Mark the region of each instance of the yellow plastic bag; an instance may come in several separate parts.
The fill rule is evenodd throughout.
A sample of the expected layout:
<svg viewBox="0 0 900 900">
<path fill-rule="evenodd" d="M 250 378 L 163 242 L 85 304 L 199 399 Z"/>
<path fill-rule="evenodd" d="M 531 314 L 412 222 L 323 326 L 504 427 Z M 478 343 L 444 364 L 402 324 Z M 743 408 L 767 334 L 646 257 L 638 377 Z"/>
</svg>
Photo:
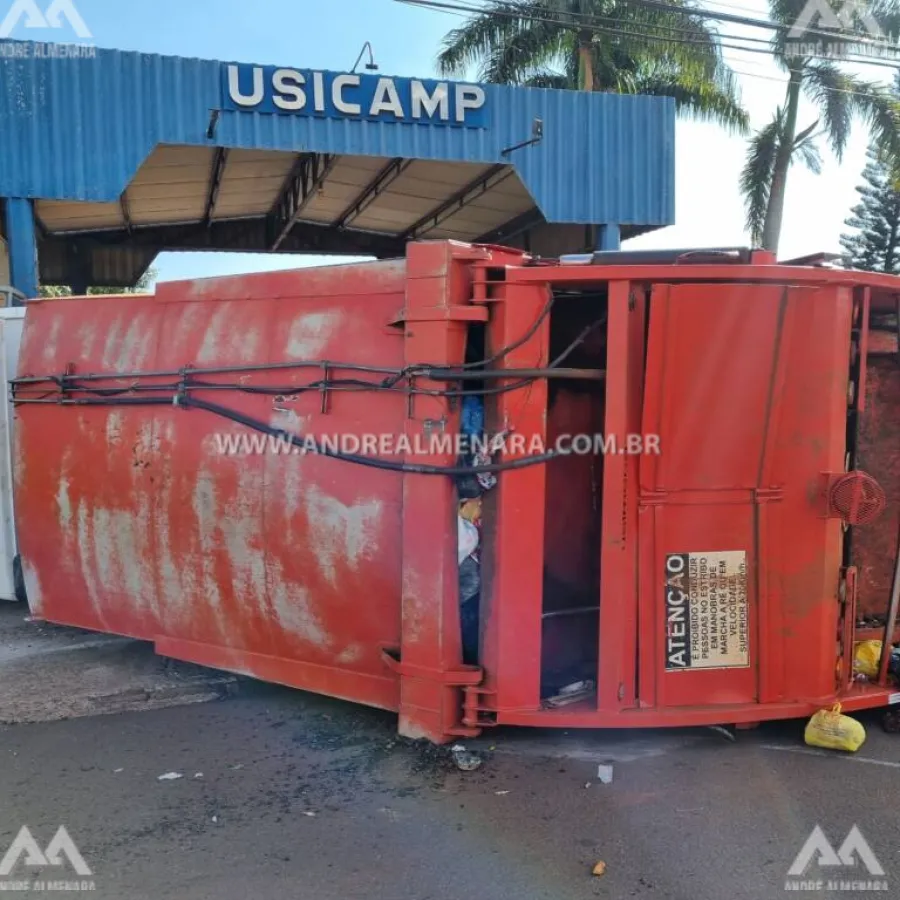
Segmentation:
<svg viewBox="0 0 900 900">
<path fill-rule="evenodd" d="M 804 736 L 807 745 L 828 749 L 856 752 L 866 740 L 866 733 L 862 724 L 846 715 L 841 714 L 841 704 L 837 704 L 831 709 L 824 709 L 815 713 L 807 724 Z"/>
<path fill-rule="evenodd" d="M 868 677 L 877 677 L 882 649 L 882 640 L 865 640 L 855 644 L 853 668 L 854 673 L 866 675 Z"/>
</svg>

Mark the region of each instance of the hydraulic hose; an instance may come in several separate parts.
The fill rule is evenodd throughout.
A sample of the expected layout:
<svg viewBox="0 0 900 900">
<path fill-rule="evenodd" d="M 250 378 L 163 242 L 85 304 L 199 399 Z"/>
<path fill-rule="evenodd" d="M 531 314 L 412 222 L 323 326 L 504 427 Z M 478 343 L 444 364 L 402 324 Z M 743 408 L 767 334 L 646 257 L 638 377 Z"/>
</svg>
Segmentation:
<svg viewBox="0 0 900 900">
<path fill-rule="evenodd" d="M 454 476 L 485 473 L 498 473 L 526 468 L 530 466 L 544 464 L 565 454 L 553 452 L 529 456 L 507 462 L 487 464 L 478 466 L 442 466 L 402 462 L 357 454 L 343 453 L 321 445 L 310 438 L 277 429 L 260 420 L 215 403 L 197 399 L 193 396 L 176 394 L 172 397 L 139 397 L 39 400 L 27 400 L 19 402 L 85 407 L 120 407 L 124 406 L 161 407 L 177 406 L 182 408 L 203 410 L 250 429 L 274 438 L 287 441 L 293 446 L 305 452 L 312 449 L 315 454 L 341 461 L 382 470 L 411 474 Z"/>
</svg>

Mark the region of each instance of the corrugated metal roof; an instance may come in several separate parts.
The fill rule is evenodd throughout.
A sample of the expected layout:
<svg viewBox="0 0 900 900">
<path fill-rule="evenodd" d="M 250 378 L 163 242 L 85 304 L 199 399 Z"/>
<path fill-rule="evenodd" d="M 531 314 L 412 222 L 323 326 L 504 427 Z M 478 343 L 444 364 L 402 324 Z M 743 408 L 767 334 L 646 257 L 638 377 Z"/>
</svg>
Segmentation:
<svg viewBox="0 0 900 900">
<path fill-rule="evenodd" d="M 302 116 L 223 111 L 213 141 L 206 136 L 211 110 L 221 108 L 222 62 L 99 49 L 94 58 L 0 58 L 0 129 L 5 139 L 0 161 L 0 195 L 114 203 L 156 144 L 320 152 L 350 155 L 485 163 L 510 162 L 549 223 L 615 223 L 662 227 L 674 221 L 674 104 L 670 99 L 485 86 L 491 125 L 483 129 Z M 534 118 L 543 119 L 543 141 L 503 157 L 502 150 L 529 138 Z"/>
</svg>

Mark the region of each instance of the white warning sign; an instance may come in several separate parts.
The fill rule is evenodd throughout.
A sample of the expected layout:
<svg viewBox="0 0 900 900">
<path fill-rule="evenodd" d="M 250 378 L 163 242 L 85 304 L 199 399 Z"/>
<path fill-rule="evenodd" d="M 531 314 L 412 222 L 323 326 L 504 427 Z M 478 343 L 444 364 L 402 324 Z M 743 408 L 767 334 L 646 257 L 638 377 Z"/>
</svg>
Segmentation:
<svg viewBox="0 0 900 900">
<path fill-rule="evenodd" d="M 666 670 L 744 668 L 750 666 L 749 645 L 749 612 L 746 557 L 746 551 L 717 551 L 670 554 L 666 556 L 665 587 L 666 631 Z"/>
</svg>

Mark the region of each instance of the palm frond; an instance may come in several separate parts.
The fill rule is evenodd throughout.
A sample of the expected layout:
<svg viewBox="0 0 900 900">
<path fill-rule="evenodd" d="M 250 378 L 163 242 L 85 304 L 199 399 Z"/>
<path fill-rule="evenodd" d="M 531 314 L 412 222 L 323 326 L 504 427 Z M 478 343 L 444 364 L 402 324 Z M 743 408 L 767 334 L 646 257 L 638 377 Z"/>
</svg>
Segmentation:
<svg viewBox="0 0 900 900">
<path fill-rule="evenodd" d="M 716 122 L 735 132 L 744 133 L 748 127 L 748 117 L 746 112 L 730 91 L 722 89 L 714 83 L 693 77 L 693 72 L 681 71 L 641 73 L 631 76 L 629 93 L 634 93 L 673 97 L 678 111 L 696 120 Z M 618 84 L 623 86 L 624 77 Z"/>
<path fill-rule="evenodd" d="M 794 155 L 802 161 L 813 174 L 820 175 L 822 170 L 822 160 L 821 153 L 817 145 L 812 141 L 808 141 L 801 145 L 794 148 Z"/>
<path fill-rule="evenodd" d="M 853 116 L 855 111 L 854 98 L 848 91 L 849 77 L 832 62 L 821 61 L 807 64 L 803 69 L 802 87 L 808 97 L 820 111 L 824 122 L 825 131 L 835 156 L 840 160 L 850 134 Z"/>
<path fill-rule="evenodd" d="M 452 30 L 445 36 L 437 61 L 439 71 L 442 76 L 464 75 L 472 66 L 481 65 L 482 72 L 487 66 L 486 62 L 513 42 L 518 42 L 518 53 L 534 50 L 536 32 L 548 24 L 532 18 L 535 6 L 543 4 L 521 0 L 508 0 L 508 2 L 495 2 L 485 11 L 469 18 L 458 28 Z M 527 67 L 527 60 L 523 59 L 519 62 L 523 68 Z"/>
<path fill-rule="evenodd" d="M 524 86 L 530 87 L 550 89 L 572 89 L 572 83 L 568 75 L 547 70 L 543 70 L 534 73 L 525 78 L 522 82 Z"/>
<path fill-rule="evenodd" d="M 556 26 L 546 22 L 539 21 L 530 23 L 503 43 L 493 47 L 491 51 L 484 55 L 479 73 L 480 80 L 491 83 L 502 83 L 521 84 L 538 71 L 558 61 L 567 43 L 573 40 L 571 33 L 559 30 Z"/>
<path fill-rule="evenodd" d="M 806 66 L 803 86 L 810 85 L 808 93 L 818 100 L 825 118 L 826 131 L 836 155 L 840 159 L 853 117 L 860 119 L 870 131 L 873 142 L 883 159 L 892 161 L 892 165 L 900 170 L 900 100 L 882 84 L 867 81 L 839 70 L 833 63 L 817 63 Z"/>
<path fill-rule="evenodd" d="M 479 77 L 490 82 L 578 88 L 578 49 L 589 44 L 593 54 L 594 90 L 624 93 L 657 93 L 675 97 L 679 110 L 693 117 L 718 122 L 734 130 L 746 131 L 748 117 L 741 107 L 735 75 L 723 61 L 718 36 L 708 20 L 700 17 L 691 0 L 671 0 L 653 7 L 615 0 L 486 0 L 483 9 L 447 35 L 437 62 L 442 75 L 460 75 L 477 66 Z"/>
<path fill-rule="evenodd" d="M 784 112 L 779 108 L 771 122 L 753 135 L 749 142 L 747 157 L 740 179 L 740 188 L 745 200 L 746 224 L 754 244 L 760 244 L 770 196 L 774 167 L 784 128 Z"/>
<path fill-rule="evenodd" d="M 807 168 L 815 174 L 821 174 L 822 168 L 822 160 L 820 151 L 815 139 L 815 132 L 820 120 L 816 120 L 810 126 L 798 133 L 794 139 L 792 150 L 792 158 L 800 159 L 805 164 Z"/>
</svg>

